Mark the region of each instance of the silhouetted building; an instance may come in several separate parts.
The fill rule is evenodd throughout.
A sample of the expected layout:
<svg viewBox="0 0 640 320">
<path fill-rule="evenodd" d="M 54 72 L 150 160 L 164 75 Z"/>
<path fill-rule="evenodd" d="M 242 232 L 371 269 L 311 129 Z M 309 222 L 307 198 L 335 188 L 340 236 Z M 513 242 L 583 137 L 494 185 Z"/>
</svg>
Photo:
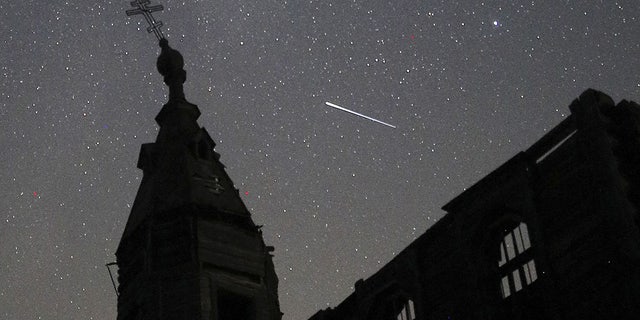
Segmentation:
<svg viewBox="0 0 640 320">
<path fill-rule="evenodd" d="M 318 311 L 311 320 L 366 320 L 544 319 L 640 319 L 640 217 L 638 211 L 640 204 L 640 106 L 633 102 L 622 101 L 616 106 L 608 95 L 592 90 L 588 90 L 570 105 L 571 115 L 527 150 L 517 155 L 444 206 L 445 216 L 370 278 L 355 283 L 355 291 L 336 307 Z"/>
<path fill-rule="evenodd" d="M 181 54 L 170 48 L 166 40 L 161 39 L 162 52 L 158 60 L 158 68 L 170 90 L 169 101 L 155 118 L 160 127 L 156 142 L 142 145 L 138 165 L 144 175 L 116 254 L 118 267 L 118 320 L 166 319 L 257 320 L 281 320 L 277 291 L 278 282 L 271 256 L 272 247 L 265 246 L 259 226 L 255 225 L 248 211 L 214 150 L 215 144 L 205 129 L 200 127 L 196 121 L 200 114 L 197 106 L 185 100 L 182 85 L 186 78 Z"/>
</svg>

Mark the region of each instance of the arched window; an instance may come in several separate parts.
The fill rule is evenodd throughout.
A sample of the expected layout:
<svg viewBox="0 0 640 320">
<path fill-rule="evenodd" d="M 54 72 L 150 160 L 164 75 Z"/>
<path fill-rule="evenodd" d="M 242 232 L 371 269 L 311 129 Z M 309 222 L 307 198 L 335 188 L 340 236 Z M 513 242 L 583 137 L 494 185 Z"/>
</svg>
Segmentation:
<svg viewBox="0 0 640 320">
<path fill-rule="evenodd" d="M 517 227 L 509 231 L 504 237 L 500 244 L 500 258 L 498 264 L 500 275 L 500 285 L 502 297 L 504 299 L 530 285 L 537 280 L 537 276 L 535 262 L 532 255 L 531 245 L 527 225 L 521 222 Z"/>
<path fill-rule="evenodd" d="M 397 320 L 414 320 L 416 319 L 413 300 L 409 299 L 404 304 L 399 314 L 397 314 Z"/>
</svg>

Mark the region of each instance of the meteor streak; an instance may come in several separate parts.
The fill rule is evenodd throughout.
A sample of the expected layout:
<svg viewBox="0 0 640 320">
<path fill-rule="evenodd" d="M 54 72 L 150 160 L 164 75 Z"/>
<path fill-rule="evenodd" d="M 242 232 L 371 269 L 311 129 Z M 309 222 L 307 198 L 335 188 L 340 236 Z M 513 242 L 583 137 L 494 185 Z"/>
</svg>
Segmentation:
<svg viewBox="0 0 640 320">
<path fill-rule="evenodd" d="M 359 116 L 378 123 L 382 124 L 395 129 L 397 127 L 395 126 L 387 123 L 368 116 L 362 114 L 348 109 L 342 107 L 334 104 L 330 102 L 325 102 L 326 105 L 343 111 Z"/>
</svg>

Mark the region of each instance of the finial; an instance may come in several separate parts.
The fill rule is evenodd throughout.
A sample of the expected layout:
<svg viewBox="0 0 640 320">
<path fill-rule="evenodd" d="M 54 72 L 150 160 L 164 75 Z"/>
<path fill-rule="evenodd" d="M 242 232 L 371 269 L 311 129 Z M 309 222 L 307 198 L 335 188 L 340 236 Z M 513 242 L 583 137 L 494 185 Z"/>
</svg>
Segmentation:
<svg viewBox="0 0 640 320">
<path fill-rule="evenodd" d="M 161 11 L 164 9 L 162 5 L 148 6 L 146 5 L 150 4 L 150 0 L 136 0 L 130 2 L 131 6 L 137 8 L 126 11 L 127 16 L 142 14 L 145 18 L 149 25 L 147 29 L 148 33 L 154 32 L 154 33 L 159 41 L 165 38 L 160 28 L 164 24 L 160 21 L 156 21 L 151 13 L 157 11 Z"/>
<path fill-rule="evenodd" d="M 184 65 L 184 60 L 180 52 L 170 47 L 167 40 L 163 38 L 164 39 L 160 39 L 159 44 L 162 49 L 157 61 L 157 68 L 160 74 L 164 77 L 164 81 L 167 86 L 169 86 L 169 101 L 178 100 L 185 100 L 183 88 L 183 84 L 186 80 L 186 71 L 183 69 Z"/>
<path fill-rule="evenodd" d="M 126 13 L 129 16 L 140 14 L 144 16 L 149 25 L 147 29 L 149 33 L 154 32 L 162 49 L 157 61 L 157 69 L 164 78 L 164 82 L 169 88 L 169 101 L 180 100 L 185 100 L 183 88 L 183 84 L 186 80 L 186 71 L 183 69 L 184 65 L 184 60 L 181 54 L 176 50 L 170 47 L 160 28 L 164 24 L 160 21 L 156 21 L 151 12 L 160 11 L 164 9 L 162 5 L 148 6 L 151 0 L 136 0 L 130 2 L 131 6 L 137 9 L 127 10 Z"/>
</svg>

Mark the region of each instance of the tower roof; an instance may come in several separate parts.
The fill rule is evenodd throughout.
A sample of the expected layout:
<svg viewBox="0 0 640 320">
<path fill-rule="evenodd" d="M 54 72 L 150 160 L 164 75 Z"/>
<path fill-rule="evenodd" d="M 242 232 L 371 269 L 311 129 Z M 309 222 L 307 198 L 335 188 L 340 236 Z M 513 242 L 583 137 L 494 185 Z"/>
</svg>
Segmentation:
<svg viewBox="0 0 640 320">
<path fill-rule="evenodd" d="M 206 130 L 198 125 L 197 120 L 201 113 L 196 105 L 189 102 L 185 99 L 182 85 L 186 80 L 186 73 L 183 68 L 184 63 L 182 55 L 176 50 L 170 47 L 167 40 L 163 38 L 159 41 L 162 51 L 157 62 L 158 71 L 163 75 L 165 84 L 169 87 L 169 100 L 163 107 L 155 119 L 160 127 L 156 142 L 142 145 L 137 166 L 145 172 L 122 237 L 127 239 L 151 215 L 187 207 L 194 211 L 220 219 L 225 219 L 250 227 L 255 227 L 250 218 L 250 214 L 240 198 L 238 191 L 225 171 L 224 165 L 219 161 L 220 155 L 214 151 L 215 143 Z"/>
</svg>

